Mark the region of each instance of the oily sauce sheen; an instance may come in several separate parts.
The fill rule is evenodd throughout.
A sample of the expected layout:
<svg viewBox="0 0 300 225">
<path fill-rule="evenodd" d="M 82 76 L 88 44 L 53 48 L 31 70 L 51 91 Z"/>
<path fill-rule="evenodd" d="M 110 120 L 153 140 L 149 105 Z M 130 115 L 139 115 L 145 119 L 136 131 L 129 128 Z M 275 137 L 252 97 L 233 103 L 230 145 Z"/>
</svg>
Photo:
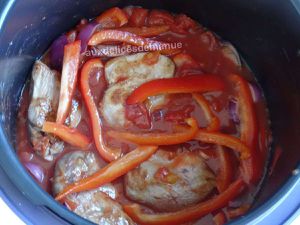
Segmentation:
<svg viewBox="0 0 300 225">
<path fill-rule="evenodd" d="M 243 62 L 241 66 L 235 64 L 232 60 L 224 55 L 223 42 L 213 33 L 198 24 L 184 33 L 171 29 L 150 39 L 154 40 L 182 44 L 181 52 L 189 55 L 199 66 L 188 65 L 180 68 L 175 67 L 174 77 L 178 77 L 199 74 L 212 74 L 224 78 L 227 90 L 203 93 L 203 95 L 208 102 L 214 114 L 220 121 L 220 132 L 236 137 L 240 137 L 240 124 L 232 119 L 229 103 L 236 99 L 234 87 L 226 78 L 229 74 L 238 74 L 257 87 L 259 87 L 253 74 Z M 149 110 L 146 103 L 133 106 L 129 105 L 125 106 L 126 117 L 132 122 L 125 128 L 119 128 L 119 131 L 128 131 L 138 133 L 148 132 L 171 133 L 174 128 L 174 124 L 184 125 L 186 118 L 194 117 L 197 121 L 199 126 L 204 129 L 209 123 L 202 108 L 197 103 L 190 93 L 169 94 L 167 103 L 160 107 Z M 64 155 L 79 149 L 66 143 L 63 152 L 56 157 L 52 161 L 48 161 L 36 154 L 31 143 L 27 115 L 30 102 L 30 84 L 27 82 L 20 100 L 20 105 L 17 123 L 17 153 L 21 162 L 43 189 L 52 194 L 54 170 L 56 164 Z M 259 182 L 248 186 L 238 197 L 233 200 L 222 210 L 215 211 L 203 217 L 193 224 L 223 224 L 216 222 L 216 218 L 220 219 L 220 211 L 226 216 L 225 221 L 239 215 L 236 209 L 243 206 L 246 212 L 249 206 L 253 203 L 255 195 L 260 189 Z M 199 151 L 207 166 L 214 174 L 218 174 L 220 169 L 220 163 L 217 152 L 220 146 L 192 140 L 185 143 L 175 145 L 161 146 L 160 149 L 178 153 L 188 151 L 192 152 Z M 258 123 L 258 146 L 260 156 L 263 162 L 267 161 L 270 138 L 270 131 L 268 125 L 268 118 L 265 101 L 262 96 L 254 104 L 255 111 Z M 81 106 L 81 119 L 76 129 L 93 140 L 91 122 L 80 89 L 80 85 L 76 84 L 75 96 Z M 95 70 L 91 73 L 89 82 L 96 105 L 100 104 L 108 85 L 103 73 Z M 112 128 L 102 118 L 103 134 L 106 145 L 121 148 L 123 155 L 135 149 L 136 145 L 109 137 L 106 133 Z M 117 201 L 121 204 L 134 203 L 124 194 L 124 178 L 120 177 L 112 182 L 115 186 L 118 193 Z M 136 10 L 131 19 L 130 15 L 132 8 L 126 8 L 130 24 L 137 25 L 136 23 L 145 25 L 147 18 L 144 10 Z M 229 152 L 231 168 L 234 173 L 234 180 L 240 176 L 239 163 L 239 153 L 228 148 L 224 149 Z M 95 152 L 102 167 L 108 164 L 99 155 L 95 145 L 93 141 L 85 151 Z M 94 57 L 81 55 L 79 74 L 82 67 L 87 60 Z M 51 65 L 49 51 L 41 58 L 47 65 Z M 147 213 L 160 213 L 145 205 L 141 205 Z M 203 201 L 208 200 L 219 192 L 215 188 Z M 87 21 L 83 21 L 73 31 L 79 30 L 86 25 Z M 101 57 L 104 65 L 112 57 Z M 39 168 L 39 171 L 32 169 L 32 165 Z M 171 24 L 166 20 L 161 20 L 162 23 Z M 134 18 L 139 11 L 140 18 Z M 261 179 L 266 172 L 262 171 Z M 111 42 L 110 45 L 121 43 Z M 172 60 L 174 55 L 169 56 Z"/>
</svg>

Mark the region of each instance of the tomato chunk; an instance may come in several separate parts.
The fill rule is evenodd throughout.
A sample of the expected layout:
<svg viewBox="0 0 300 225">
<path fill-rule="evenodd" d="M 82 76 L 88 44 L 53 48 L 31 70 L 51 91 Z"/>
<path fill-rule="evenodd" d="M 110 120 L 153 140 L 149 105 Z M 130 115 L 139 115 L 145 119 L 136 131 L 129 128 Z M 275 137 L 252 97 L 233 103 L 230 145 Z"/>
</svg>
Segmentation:
<svg viewBox="0 0 300 225">
<path fill-rule="evenodd" d="M 144 129 L 149 129 L 151 126 L 151 122 L 149 113 L 147 109 L 144 104 L 136 104 L 132 105 L 127 105 L 125 108 L 125 115 L 128 120 L 132 122 L 138 127 Z"/>
</svg>

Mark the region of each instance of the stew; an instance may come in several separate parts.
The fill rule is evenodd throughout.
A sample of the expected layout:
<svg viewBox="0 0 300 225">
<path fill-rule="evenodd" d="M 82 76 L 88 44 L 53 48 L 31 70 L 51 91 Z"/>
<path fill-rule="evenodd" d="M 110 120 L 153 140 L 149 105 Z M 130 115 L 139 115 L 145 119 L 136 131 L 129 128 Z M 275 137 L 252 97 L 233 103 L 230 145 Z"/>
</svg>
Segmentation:
<svg viewBox="0 0 300 225">
<path fill-rule="evenodd" d="M 58 201 L 73 212 L 97 224 L 223 224 L 243 214 L 250 210 L 265 174 L 266 164 L 271 135 L 265 101 L 261 90 L 252 73 L 233 46 L 186 15 L 170 13 L 162 10 L 152 10 L 134 6 L 129 6 L 122 9 L 117 7 L 109 9 L 92 20 L 82 19 L 78 25 L 55 40 L 48 51 L 34 64 L 30 78 L 25 86 L 20 102 L 17 124 L 17 148 L 20 161 L 37 182 Z"/>
</svg>

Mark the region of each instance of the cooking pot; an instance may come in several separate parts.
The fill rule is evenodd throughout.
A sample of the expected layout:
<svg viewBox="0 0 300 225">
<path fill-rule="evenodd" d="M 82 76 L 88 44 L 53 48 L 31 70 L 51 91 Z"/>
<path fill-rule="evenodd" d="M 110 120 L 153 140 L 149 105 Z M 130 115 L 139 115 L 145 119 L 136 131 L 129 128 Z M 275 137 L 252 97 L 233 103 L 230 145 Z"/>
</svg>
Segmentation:
<svg viewBox="0 0 300 225">
<path fill-rule="evenodd" d="M 110 1 L 96 0 L 83 1 L 65 0 L 1 0 L 0 5 L 0 142 L 0 195 L 20 218 L 27 224 L 92 224 L 69 211 L 58 203 L 48 194 L 39 187 L 21 165 L 14 150 L 16 129 L 16 122 L 19 98 L 23 87 L 35 59 L 39 58 L 54 39 L 77 23 L 83 17 L 90 18 L 94 17 L 104 10 L 114 6 L 140 5 L 147 8 L 160 8 L 177 13 L 181 12 L 187 14 L 225 39 L 234 44 L 255 74 L 264 91 L 268 105 L 274 139 L 269 161 L 272 161 L 274 149 L 281 149 L 282 153 L 271 175 L 266 177 L 258 194 L 254 205 L 248 214 L 231 222 L 231 224 L 281 224 L 294 216 L 300 204 L 300 175 L 299 171 L 300 121 L 300 0 L 254 0 L 250 1 L 232 0 L 174 0 L 146 1 L 114 0 Z M 2 217 L 0 221 L 6 219 Z"/>
</svg>

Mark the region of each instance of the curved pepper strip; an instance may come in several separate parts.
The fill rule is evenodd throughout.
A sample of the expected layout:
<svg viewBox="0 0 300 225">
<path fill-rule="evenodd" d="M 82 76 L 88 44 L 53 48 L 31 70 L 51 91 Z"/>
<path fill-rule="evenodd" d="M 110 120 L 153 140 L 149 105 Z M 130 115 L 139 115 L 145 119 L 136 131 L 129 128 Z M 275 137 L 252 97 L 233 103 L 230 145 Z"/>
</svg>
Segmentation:
<svg viewBox="0 0 300 225">
<path fill-rule="evenodd" d="M 96 58 L 91 59 L 85 63 L 81 71 L 81 77 L 80 81 L 81 89 L 81 93 L 88 111 L 91 122 L 93 133 L 94 141 L 97 149 L 100 155 L 107 161 L 111 161 L 115 160 L 121 156 L 121 149 L 116 149 L 108 148 L 104 143 L 102 132 L 102 126 L 100 116 L 96 105 L 93 98 L 91 90 L 89 84 L 89 78 L 91 71 L 96 69 L 103 71 L 103 65 L 100 59 Z"/>
<path fill-rule="evenodd" d="M 216 181 L 217 181 L 217 188 L 219 192 L 220 193 L 226 190 L 230 184 L 233 179 L 234 175 L 233 169 L 230 158 L 230 154 L 229 151 L 228 151 L 221 146 L 219 146 L 217 150 L 217 155 L 219 162 L 219 169 Z"/>
<path fill-rule="evenodd" d="M 112 162 L 92 175 L 82 179 L 65 187 L 61 193 L 54 199 L 59 200 L 63 200 L 68 194 L 74 193 L 91 190 L 96 188 L 104 184 L 108 183 L 125 174 L 136 167 L 143 162 L 152 156 L 156 151 L 158 147 L 156 146 L 141 146 L 136 149 L 132 151 L 124 156 Z"/>
<path fill-rule="evenodd" d="M 257 120 L 250 88 L 247 81 L 239 75 L 231 74 L 228 79 L 233 83 L 237 95 L 238 105 L 239 111 L 241 140 L 249 147 L 250 151 L 250 157 L 246 159 L 241 162 L 241 168 L 243 177 L 247 183 L 254 183 L 258 182 L 262 175 L 263 165 L 260 153 L 258 149 L 258 127 Z"/>
<path fill-rule="evenodd" d="M 216 152 L 217 152 L 217 156 L 219 161 L 220 169 L 219 167 L 219 172 L 217 178 L 217 186 L 218 190 L 220 193 L 227 189 L 231 182 L 233 177 L 233 169 L 230 161 L 230 157 L 229 152 L 225 150 L 222 146 L 219 146 Z M 201 107 L 206 117 L 210 122 L 210 123 L 205 129 L 205 130 L 210 131 L 216 131 L 220 130 L 220 120 L 213 113 L 206 99 L 200 94 L 198 94 L 194 93 L 192 96 Z"/>
<path fill-rule="evenodd" d="M 128 23 L 128 19 L 126 14 L 121 9 L 117 7 L 113 7 L 105 11 L 96 18 L 95 21 L 100 24 L 102 28 L 109 28 L 116 27 L 120 27 Z"/>
<path fill-rule="evenodd" d="M 129 104 L 134 104 L 141 103 L 146 100 L 149 96 L 160 95 L 158 94 L 185 93 L 203 92 L 216 91 L 221 91 L 225 88 L 225 84 L 223 80 L 219 76 L 211 75 L 190 75 L 190 76 L 170 78 L 156 79 L 145 83 L 140 86 L 133 91 L 131 95 L 127 98 L 126 103 Z"/>
<path fill-rule="evenodd" d="M 225 134 L 219 132 L 215 132 L 207 131 L 203 129 L 199 129 L 194 139 L 198 140 L 202 142 L 220 145 L 230 148 L 240 153 L 240 157 L 241 159 L 245 159 L 249 158 L 250 154 L 250 150 L 248 146 L 247 146 L 239 139 L 233 136 Z"/>
<path fill-rule="evenodd" d="M 64 50 L 63 65 L 61 78 L 61 82 L 59 102 L 59 106 L 58 106 L 56 122 L 62 124 L 64 124 L 69 112 L 69 110 L 71 103 L 73 95 L 74 95 L 77 81 L 78 74 L 79 62 L 81 47 L 81 41 L 79 40 L 66 45 L 65 44 Z"/>
<path fill-rule="evenodd" d="M 187 141 L 192 140 L 195 136 L 198 130 L 198 128 L 197 121 L 193 118 L 188 118 L 190 119 L 186 119 L 186 123 L 191 127 L 187 128 L 181 128 L 179 132 L 169 134 L 159 133 L 134 133 L 115 131 L 108 131 L 108 135 L 116 139 L 120 139 L 126 141 L 140 145 L 170 145 L 183 143 Z"/>
<path fill-rule="evenodd" d="M 102 30 L 94 34 L 90 39 L 88 43 L 88 45 L 90 45 L 94 46 L 102 43 L 107 42 L 117 41 L 127 43 L 136 46 L 143 46 L 144 51 L 158 51 L 163 54 L 169 55 L 177 53 L 181 50 L 180 49 L 172 48 L 170 46 L 171 44 L 169 43 L 152 40 L 124 31 L 115 30 L 111 29 L 106 29 L 108 30 Z"/>
<path fill-rule="evenodd" d="M 76 129 L 68 127 L 64 125 L 53 122 L 45 122 L 43 125 L 42 130 L 43 132 L 50 133 L 58 137 L 69 144 L 73 146 L 77 147 L 81 149 L 87 149 L 90 143 L 91 143 L 89 138 L 81 133 Z"/>
<path fill-rule="evenodd" d="M 201 107 L 204 113 L 207 120 L 211 122 L 210 123 L 205 129 L 209 131 L 216 131 L 220 130 L 220 122 L 219 118 L 214 115 L 209 105 L 209 104 L 205 98 L 200 94 L 195 93 L 192 95 L 195 100 L 196 100 L 197 104 Z"/>
<path fill-rule="evenodd" d="M 160 25 L 160 26 L 142 27 L 122 27 L 117 29 L 117 30 L 132 33 L 139 36 L 144 37 L 151 37 L 159 35 L 168 31 L 169 31 L 170 27 L 167 25 Z"/>
<path fill-rule="evenodd" d="M 242 179 L 238 179 L 238 180 L 231 184 L 227 190 L 213 198 L 206 201 L 190 207 L 186 207 L 185 209 L 175 212 L 156 214 L 147 214 L 142 212 L 141 208 L 138 204 L 124 205 L 123 208 L 126 213 L 137 223 L 143 225 L 174 225 L 186 223 L 200 218 L 214 211 L 224 207 L 232 200 L 239 195 L 241 191 L 244 187 L 244 183 Z"/>
</svg>

